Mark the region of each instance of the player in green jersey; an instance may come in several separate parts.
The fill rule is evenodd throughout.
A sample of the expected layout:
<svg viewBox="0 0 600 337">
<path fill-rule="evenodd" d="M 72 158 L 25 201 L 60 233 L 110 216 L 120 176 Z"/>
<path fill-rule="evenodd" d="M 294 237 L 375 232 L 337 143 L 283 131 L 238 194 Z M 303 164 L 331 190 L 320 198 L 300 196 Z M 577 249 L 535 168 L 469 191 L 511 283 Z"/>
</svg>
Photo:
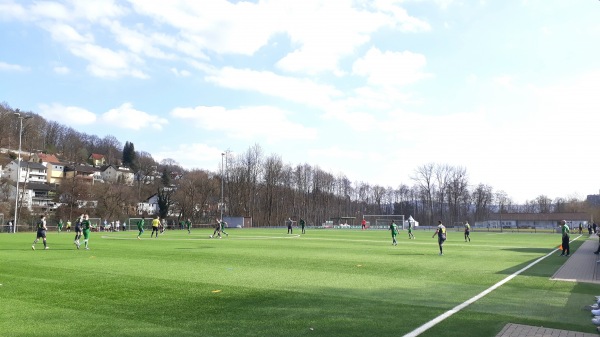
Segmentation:
<svg viewBox="0 0 600 337">
<path fill-rule="evenodd" d="M 397 242 L 396 237 L 398 233 L 398 227 L 393 220 L 389 228 L 389 229 L 391 232 L 393 242 L 392 245 L 397 246 Z"/>
<path fill-rule="evenodd" d="M 62 219 L 60 219 L 57 226 L 58 233 L 60 233 L 61 232 L 63 227 L 63 223 Z"/>
<path fill-rule="evenodd" d="M 192 224 L 191 220 L 188 218 L 185 223 L 187 228 L 188 234 L 191 234 L 191 230 Z"/>
<path fill-rule="evenodd" d="M 89 250 L 88 243 L 90 235 L 91 229 L 91 225 L 89 219 L 89 215 L 85 214 L 81 224 L 83 231 L 84 241 L 84 245 L 86 250 Z"/>
<path fill-rule="evenodd" d="M 467 239 L 470 243 L 470 230 L 471 228 L 467 220 L 464 225 L 464 232 L 465 242 L 467 242 Z"/>
<path fill-rule="evenodd" d="M 306 224 L 304 219 L 302 217 L 299 221 L 301 228 L 301 233 L 304 234 L 305 234 L 305 224 Z"/>
<path fill-rule="evenodd" d="M 221 233 L 226 235 L 227 236 L 228 236 L 228 232 L 227 234 L 224 229 L 227 224 L 227 222 L 225 222 L 222 218 L 220 221 L 220 229 Z"/>
<path fill-rule="evenodd" d="M 408 223 L 408 233 L 409 239 L 415 239 L 415 237 L 412 233 L 413 227 L 413 223 L 415 223 L 411 221 L 407 221 Z"/>
<path fill-rule="evenodd" d="M 142 217 L 142 219 L 138 221 L 137 226 L 139 232 L 137 238 L 139 240 L 140 240 L 140 236 L 144 233 L 145 217 Z"/>
</svg>

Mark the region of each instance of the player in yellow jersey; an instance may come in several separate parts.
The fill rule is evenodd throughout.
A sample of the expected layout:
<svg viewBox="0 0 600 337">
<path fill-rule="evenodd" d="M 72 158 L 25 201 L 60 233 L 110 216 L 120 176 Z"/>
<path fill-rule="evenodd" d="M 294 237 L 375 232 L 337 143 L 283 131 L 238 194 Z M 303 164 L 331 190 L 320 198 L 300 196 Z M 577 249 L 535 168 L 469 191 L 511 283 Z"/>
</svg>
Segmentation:
<svg viewBox="0 0 600 337">
<path fill-rule="evenodd" d="M 153 235 L 156 231 L 156 239 L 158 236 L 159 232 L 160 220 L 158 214 L 152 221 L 152 228 L 151 239 Z"/>
</svg>

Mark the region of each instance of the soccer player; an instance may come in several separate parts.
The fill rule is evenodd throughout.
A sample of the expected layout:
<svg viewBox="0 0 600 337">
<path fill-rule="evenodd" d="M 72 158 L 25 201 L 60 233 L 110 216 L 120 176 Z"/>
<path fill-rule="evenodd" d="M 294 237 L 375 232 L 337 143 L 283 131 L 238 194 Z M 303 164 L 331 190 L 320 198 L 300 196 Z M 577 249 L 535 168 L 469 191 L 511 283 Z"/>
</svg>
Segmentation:
<svg viewBox="0 0 600 337">
<path fill-rule="evenodd" d="M 302 235 L 303 234 L 305 234 L 305 220 L 301 218 L 299 221 L 301 228 Z"/>
<path fill-rule="evenodd" d="M 163 218 L 160 223 L 160 233 L 163 234 L 167 227 L 167 220 L 164 218 Z"/>
<path fill-rule="evenodd" d="M 362 230 L 366 230 L 366 220 L 363 218 L 361 222 L 361 224 Z"/>
<path fill-rule="evenodd" d="M 470 226 L 467 220 L 464 225 L 464 234 L 465 242 L 467 242 L 467 239 L 470 243 Z"/>
<path fill-rule="evenodd" d="M 71 221 L 69 220 L 67 220 L 66 225 L 66 231 L 69 232 L 70 232 L 71 226 Z"/>
<path fill-rule="evenodd" d="M 393 240 L 392 245 L 397 246 L 397 242 L 396 237 L 398 233 L 398 228 L 394 221 L 392 221 L 392 222 L 389 229 L 391 231 L 392 239 Z"/>
<path fill-rule="evenodd" d="M 228 232 L 227 234 L 224 229 L 227 225 L 227 221 L 226 223 L 222 218 L 220 221 L 220 227 L 221 233 L 226 235 L 227 236 L 228 236 Z"/>
<path fill-rule="evenodd" d="M 565 220 L 561 220 L 560 223 L 562 234 L 562 252 L 560 256 L 564 256 L 569 257 L 570 255 L 570 249 L 569 245 L 570 237 L 570 230 Z"/>
<path fill-rule="evenodd" d="M 80 247 L 80 239 L 82 235 L 82 229 L 81 224 L 84 217 L 84 214 L 81 214 L 77 219 L 75 222 L 75 234 L 76 232 L 74 243 L 78 250 Z"/>
<path fill-rule="evenodd" d="M 188 234 L 191 234 L 191 230 L 192 224 L 190 219 L 188 218 L 185 223 L 188 231 Z"/>
<path fill-rule="evenodd" d="M 81 222 L 81 226 L 83 230 L 84 241 L 84 245 L 86 250 L 89 250 L 88 243 L 90 235 L 91 229 L 91 225 L 89 219 L 89 215 L 85 214 L 82 221 Z"/>
<path fill-rule="evenodd" d="M 438 243 L 440 252 L 439 255 L 443 255 L 443 244 L 446 239 L 446 229 L 441 220 L 440 221 L 439 219 L 438 224 L 436 231 L 432 237 L 432 239 L 436 235 L 438 235 Z"/>
<path fill-rule="evenodd" d="M 220 219 L 216 219 L 216 222 L 215 229 L 212 236 L 211 234 L 210 237 L 211 238 L 212 238 L 217 234 L 220 239 L 221 237 L 221 221 Z"/>
<path fill-rule="evenodd" d="M 140 240 L 140 237 L 144 232 L 145 217 L 142 217 L 142 219 L 138 221 L 137 225 L 139 233 L 138 234 L 137 239 Z"/>
<path fill-rule="evenodd" d="M 292 227 L 293 223 L 291 219 L 292 218 L 288 218 L 288 220 L 286 220 L 287 228 L 287 234 L 293 234 L 293 229 Z"/>
<path fill-rule="evenodd" d="M 59 234 L 62 230 L 63 224 L 63 222 L 61 218 L 58 223 L 57 229 Z"/>
<path fill-rule="evenodd" d="M 32 250 L 35 250 L 35 244 L 40 240 L 38 239 L 42 238 L 44 246 L 44 249 L 50 249 L 47 245 L 46 234 L 47 229 L 46 224 L 46 219 L 45 215 L 42 215 L 37 223 L 37 231 L 36 238 L 33 243 L 32 246 Z"/>
<path fill-rule="evenodd" d="M 152 221 L 152 228 L 151 239 L 153 235 L 156 231 L 156 239 L 158 236 L 159 232 L 160 220 L 158 215 L 156 215 L 154 219 Z"/>
<path fill-rule="evenodd" d="M 413 223 L 414 222 L 408 221 L 408 233 L 409 239 L 415 239 L 415 237 L 412 233 L 412 229 Z"/>
</svg>

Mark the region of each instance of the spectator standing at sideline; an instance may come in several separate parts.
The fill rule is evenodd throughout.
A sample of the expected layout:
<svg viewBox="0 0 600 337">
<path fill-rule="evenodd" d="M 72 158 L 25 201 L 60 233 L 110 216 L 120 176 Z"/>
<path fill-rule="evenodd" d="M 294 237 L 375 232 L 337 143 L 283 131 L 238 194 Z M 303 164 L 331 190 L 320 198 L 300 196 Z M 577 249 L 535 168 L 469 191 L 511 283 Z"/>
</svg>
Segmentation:
<svg viewBox="0 0 600 337">
<path fill-rule="evenodd" d="M 560 220 L 560 225 L 562 233 L 562 251 L 561 256 L 564 256 L 569 257 L 570 255 L 570 249 L 569 245 L 570 237 L 569 232 L 570 234 L 570 230 L 565 220 Z"/>
</svg>

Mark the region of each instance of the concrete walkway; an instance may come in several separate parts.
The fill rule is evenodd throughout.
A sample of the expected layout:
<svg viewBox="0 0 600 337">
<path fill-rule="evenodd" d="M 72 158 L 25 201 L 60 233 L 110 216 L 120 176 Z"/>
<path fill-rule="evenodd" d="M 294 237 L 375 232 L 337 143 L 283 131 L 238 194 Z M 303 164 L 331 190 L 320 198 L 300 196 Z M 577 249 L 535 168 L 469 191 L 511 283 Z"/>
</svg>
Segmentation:
<svg viewBox="0 0 600 337">
<path fill-rule="evenodd" d="M 565 262 L 551 278 L 553 280 L 577 282 L 593 283 L 600 284 L 600 264 L 595 262 L 600 259 L 600 256 L 593 254 L 598 247 L 598 237 L 592 234 L 592 237 L 584 242 L 569 258 L 561 257 L 566 259 Z"/>
<path fill-rule="evenodd" d="M 565 262 L 551 278 L 551 280 L 575 282 L 580 282 L 600 284 L 600 263 L 595 262 L 600 260 L 600 256 L 593 254 L 598 247 L 598 237 L 593 235 L 588 239 L 569 257 L 560 257 L 565 259 Z M 598 337 L 598 334 L 561 330 L 510 323 L 508 323 L 496 337 Z"/>
<path fill-rule="evenodd" d="M 509 323 L 502 330 L 496 337 L 598 337 L 598 334 L 594 334 L 579 332 L 546 328 L 544 327 L 536 327 L 532 326 Z"/>
</svg>

